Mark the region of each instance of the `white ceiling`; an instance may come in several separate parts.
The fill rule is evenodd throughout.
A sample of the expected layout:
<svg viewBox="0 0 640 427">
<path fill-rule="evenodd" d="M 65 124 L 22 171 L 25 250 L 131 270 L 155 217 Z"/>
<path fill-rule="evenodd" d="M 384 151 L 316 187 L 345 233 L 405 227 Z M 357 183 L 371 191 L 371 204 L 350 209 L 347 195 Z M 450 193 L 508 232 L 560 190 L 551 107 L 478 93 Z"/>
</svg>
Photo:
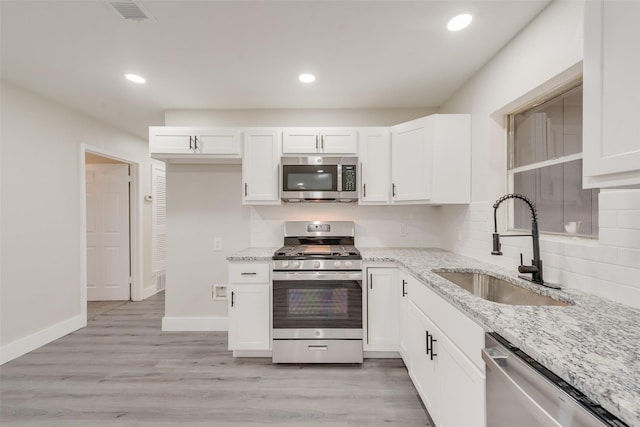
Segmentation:
<svg viewBox="0 0 640 427">
<path fill-rule="evenodd" d="M 163 125 L 165 110 L 194 109 L 319 108 L 408 108 L 439 106 L 547 5 L 550 0 L 401 1 L 334 0 L 242 1 L 143 0 L 143 4 L 156 22 L 132 23 L 117 15 L 105 1 L 95 0 L 0 0 L 2 78 L 142 137 L 146 137 L 148 125 Z M 472 13 L 475 19 L 467 29 L 453 34 L 445 29 L 446 23 L 452 16 L 462 12 Z M 140 86 L 127 82 L 122 76 L 129 71 L 147 77 L 147 84 Z M 304 85 L 296 80 L 300 72 L 313 72 L 318 80 L 311 85 Z"/>
</svg>

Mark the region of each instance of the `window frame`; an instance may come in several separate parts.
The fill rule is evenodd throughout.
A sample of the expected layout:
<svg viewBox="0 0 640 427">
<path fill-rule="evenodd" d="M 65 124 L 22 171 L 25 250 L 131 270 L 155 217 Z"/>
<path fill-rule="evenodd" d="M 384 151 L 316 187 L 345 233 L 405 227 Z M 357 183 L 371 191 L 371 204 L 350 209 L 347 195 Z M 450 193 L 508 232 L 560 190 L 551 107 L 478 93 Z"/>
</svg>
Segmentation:
<svg viewBox="0 0 640 427">
<path fill-rule="evenodd" d="M 554 166 L 578 160 L 583 160 L 583 150 L 578 153 L 555 157 L 551 159 L 537 162 L 522 166 L 514 167 L 515 161 L 515 121 L 517 115 L 553 100 L 558 97 L 570 92 L 579 87 L 583 86 L 583 79 L 580 77 L 555 88 L 555 89 L 546 93 L 510 112 L 505 115 L 505 120 L 507 127 L 507 188 L 509 193 L 513 193 L 515 188 L 515 174 L 540 169 L 551 166 Z M 598 234 L 594 235 L 540 230 L 540 234 L 559 237 L 595 240 L 599 239 L 599 228 Z M 515 228 L 515 207 L 513 201 L 509 199 L 507 209 L 507 231 L 512 232 L 525 232 L 529 229 Z"/>
</svg>

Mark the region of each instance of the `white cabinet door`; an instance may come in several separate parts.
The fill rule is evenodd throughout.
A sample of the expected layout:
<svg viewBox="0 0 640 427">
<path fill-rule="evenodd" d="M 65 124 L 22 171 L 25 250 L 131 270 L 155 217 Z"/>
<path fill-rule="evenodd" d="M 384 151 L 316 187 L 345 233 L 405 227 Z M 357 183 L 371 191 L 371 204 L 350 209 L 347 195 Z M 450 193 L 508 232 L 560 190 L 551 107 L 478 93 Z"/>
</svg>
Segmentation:
<svg viewBox="0 0 640 427">
<path fill-rule="evenodd" d="M 269 350 L 271 344 L 270 333 L 271 329 L 270 320 L 270 302 L 271 286 L 267 283 L 259 284 L 230 284 L 229 288 L 230 292 L 228 298 L 229 303 L 228 326 L 228 344 L 229 350 Z"/>
<path fill-rule="evenodd" d="M 637 24 L 637 20 L 640 15 L 640 1 L 613 1 L 593 0 L 585 3 L 584 68 L 583 168 L 583 184 L 584 188 L 635 186 L 640 187 L 640 139 L 638 135 L 637 113 L 640 96 L 640 58 L 637 46 L 640 39 L 640 28 Z"/>
<path fill-rule="evenodd" d="M 150 153 L 153 157 L 153 154 L 192 154 L 194 151 L 194 143 L 193 139 L 194 135 L 191 133 L 189 128 L 161 127 L 149 127 L 149 145 Z"/>
<path fill-rule="evenodd" d="M 399 306 L 402 289 L 398 282 L 398 270 L 394 268 L 367 268 L 367 351 L 398 351 L 399 337 Z"/>
<path fill-rule="evenodd" d="M 267 129 L 263 130 L 253 129 L 244 131 L 244 155 L 242 163 L 243 187 L 243 204 L 280 204 L 279 191 L 279 158 L 280 132 Z"/>
<path fill-rule="evenodd" d="M 436 358 L 438 362 L 438 388 L 439 392 L 438 411 L 438 427 L 484 427 L 486 423 L 485 406 L 485 375 L 475 366 L 444 336 L 439 336 L 436 346 Z M 464 401 L 464 409 L 461 411 L 460 403 Z"/>
<path fill-rule="evenodd" d="M 362 130 L 359 135 L 359 156 L 361 172 L 360 177 L 360 195 L 359 204 L 371 204 L 382 205 L 389 204 L 390 198 L 391 176 L 391 140 L 389 128 L 374 128 Z"/>
<path fill-rule="evenodd" d="M 194 131 L 196 139 L 195 144 L 195 152 L 201 154 L 232 155 L 240 156 L 241 152 L 240 133 L 237 129 L 203 129 Z"/>
<path fill-rule="evenodd" d="M 415 202 L 427 203 L 431 197 L 432 149 L 433 142 L 430 137 L 432 123 L 427 118 L 423 118 L 392 127 L 392 203 Z"/>
<path fill-rule="evenodd" d="M 325 129 L 320 131 L 320 151 L 325 154 L 357 154 L 358 145 L 357 142 L 357 132 L 352 129 Z"/>
<path fill-rule="evenodd" d="M 283 141 L 282 150 L 283 154 L 357 154 L 357 132 L 352 129 L 330 128 L 325 129 L 321 128 L 288 128 L 283 133 Z"/>
<path fill-rule="evenodd" d="M 438 410 L 438 393 L 437 386 L 438 382 L 437 373 L 437 355 L 432 359 L 431 355 L 427 351 L 427 331 L 433 334 L 436 328 L 424 313 L 409 299 L 408 306 L 408 330 L 410 361 L 410 365 L 409 374 L 427 410 L 434 421 L 438 426 L 437 408 Z"/>
<path fill-rule="evenodd" d="M 318 153 L 320 148 L 320 141 L 319 130 L 315 128 L 291 128 L 293 129 L 288 129 L 283 132 L 283 144 L 282 152 L 285 154 L 305 154 Z"/>
</svg>

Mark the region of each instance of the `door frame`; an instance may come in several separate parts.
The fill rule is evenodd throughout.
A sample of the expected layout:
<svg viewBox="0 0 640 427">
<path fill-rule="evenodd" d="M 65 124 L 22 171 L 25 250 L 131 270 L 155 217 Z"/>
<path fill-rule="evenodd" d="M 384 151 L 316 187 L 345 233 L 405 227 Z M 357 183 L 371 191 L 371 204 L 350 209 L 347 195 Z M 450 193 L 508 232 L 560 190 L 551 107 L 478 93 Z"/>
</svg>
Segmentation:
<svg viewBox="0 0 640 427">
<path fill-rule="evenodd" d="M 143 258 L 142 248 L 143 236 L 143 223 L 141 201 L 142 188 L 141 175 L 141 163 L 133 159 L 103 148 L 93 146 L 85 143 L 80 143 L 79 170 L 80 194 L 80 286 L 79 292 L 80 298 L 81 318 L 83 318 L 86 326 L 87 318 L 87 231 L 86 180 L 86 166 L 85 155 L 89 153 L 116 160 L 129 164 L 130 168 L 130 201 L 129 205 L 130 235 L 131 300 L 136 301 L 142 300 L 143 280 L 143 270 L 142 266 Z"/>
</svg>

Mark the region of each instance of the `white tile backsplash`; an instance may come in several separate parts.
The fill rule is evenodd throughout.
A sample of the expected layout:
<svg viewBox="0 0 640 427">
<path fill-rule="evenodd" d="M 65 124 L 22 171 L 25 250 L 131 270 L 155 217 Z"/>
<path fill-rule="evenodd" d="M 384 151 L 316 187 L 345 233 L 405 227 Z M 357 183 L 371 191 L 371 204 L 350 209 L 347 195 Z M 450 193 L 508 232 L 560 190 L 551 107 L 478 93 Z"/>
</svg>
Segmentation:
<svg viewBox="0 0 640 427">
<path fill-rule="evenodd" d="M 283 223 L 287 221 L 308 220 L 332 220 L 355 221 L 356 245 L 362 247 L 440 247 L 439 219 L 438 208 L 425 206 L 364 206 L 326 203 L 328 204 L 285 204 L 277 206 L 252 206 L 250 218 L 251 247 L 280 247 L 283 242 Z"/>
<path fill-rule="evenodd" d="M 545 279 L 559 283 L 565 287 L 581 290 L 636 307 L 640 307 L 640 190 L 610 190 L 601 192 L 599 201 L 600 211 L 600 235 L 598 239 L 588 239 L 542 235 L 540 243 Z M 526 237 L 501 238 L 503 256 L 491 256 L 493 224 L 493 210 L 491 202 L 475 202 L 466 207 L 444 207 L 441 215 L 443 248 L 468 256 L 516 270 L 521 251 L 527 264 L 530 260 L 532 249 L 531 239 Z M 456 237 L 459 229 L 465 230 L 465 239 L 459 242 Z M 499 214 L 498 225 L 499 232 L 503 229 L 504 220 Z"/>
</svg>

